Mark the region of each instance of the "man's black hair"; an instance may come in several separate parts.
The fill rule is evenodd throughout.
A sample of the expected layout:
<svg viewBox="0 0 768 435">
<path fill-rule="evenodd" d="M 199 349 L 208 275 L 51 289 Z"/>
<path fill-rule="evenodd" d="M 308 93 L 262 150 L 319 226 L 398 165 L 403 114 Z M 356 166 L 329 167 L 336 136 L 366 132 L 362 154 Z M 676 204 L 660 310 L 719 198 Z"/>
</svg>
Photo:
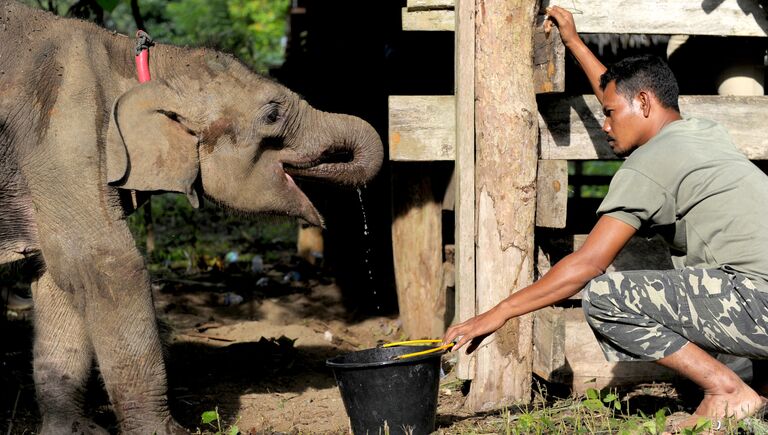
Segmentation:
<svg viewBox="0 0 768 435">
<path fill-rule="evenodd" d="M 660 101 L 663 106 L 679 111 L 678 99 L 679 91 L 677 80 L 666 62 L 657 56 L 651 55 L 640 55 L 626 58 L 608 67 L 607 71 L 600 76 L 600 89 L 604 90 L 610 81 L 615 81 L 617 92 L 630 100 L 639 92 L 643 90 L 652 92 Z"/>
</svg>

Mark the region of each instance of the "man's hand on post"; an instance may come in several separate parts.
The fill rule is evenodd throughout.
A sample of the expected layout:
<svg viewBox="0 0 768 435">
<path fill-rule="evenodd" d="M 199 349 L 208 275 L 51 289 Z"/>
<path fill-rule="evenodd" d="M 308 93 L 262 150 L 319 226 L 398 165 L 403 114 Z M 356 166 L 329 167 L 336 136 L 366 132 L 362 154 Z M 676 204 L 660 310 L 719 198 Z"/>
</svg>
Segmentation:
<svg viewBox="0 0 768 435">
<path fill-rule="evenodd" d="M 545 31 L 549 32 L 552 25 L 556 25 L 559 29 L 560 35 L 564 45 L 568 46 L 575 41 L 580 39 L 576 29 L 572 13 L 558 6 L 551 6 L 546 8 L 546 18 L 544 22 Z"/>
<path fill-rule="evenodd" d="M 496 331 L 504 325 L 508 319 L 502 312 L 502 308 L 498 305 L 488 311 L 459 324 L 449 327 L 444 336 L 443 341 L 444 344 L 455 342 L 452 351 L 457 350 L 469 343 L 466 353 L 472 353 L 486 337 Z"/>
</svg>

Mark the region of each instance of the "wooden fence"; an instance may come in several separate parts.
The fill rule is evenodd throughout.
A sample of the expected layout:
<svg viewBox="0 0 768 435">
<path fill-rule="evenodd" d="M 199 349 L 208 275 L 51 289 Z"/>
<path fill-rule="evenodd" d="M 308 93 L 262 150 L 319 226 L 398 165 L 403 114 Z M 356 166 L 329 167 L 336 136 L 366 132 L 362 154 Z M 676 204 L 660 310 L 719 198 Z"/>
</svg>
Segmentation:
<svg viewBox="0 0 768 435">
<path fill-rule="evenodd" d="M 481 128 L 477 93 L 486 85 L 479 53 L 491 43 L 479 36 L 496 5 L 487 0 L 456 0 L 410 0 L 402 12 L 403 30 L 455 31 L 455 94 L 435 96 L 390 96 L 389 150 L 394 178 L 400 181 L 392 185 L 394 206 L 393 239 L 396 279 L 404 328 L 412 337 L 439 337 L 451 319 L 464 320 L 491 306 L 504 296 L 524 285 L 521 280 L 512 289 L 504 286 L 511 281 L 504 267 L 487 268 L 488 260 L 477 257 L 489 216 L 481 214 L 481 186 L 477 185 Z M 542 310 L 516 324 L 517 350 L 501 353 L 498 343 L 480 348 L 472 358 L 461 357 L 458 368 L 461 378 L 474 380 L 467 406 L 479 410 L 501 407 L 513 400 L 526 400 L 526 389 L 508 390 L 502 384 L 511 381 L 529 385 L 531 372 L 553 381 L 570 383 L 574 390 L 612 385 L 622 380 L 634 382 L 652 377 L 658 381 L 672 375 L 651 364 L 605 363 L 580 310 L 566 306 Z M 557 35 L 544 35 L 540 13 L 533 26 L 533 79 L 530 85 L 542 97 L 538 98 L 538 160 L 535 180 L 536 210 L 536 228 L 553 228 L 571 250 L 584 240 L 582 235 L 567 234 L 568 187 L 568 160 L 616 159 L 600 130 L 604 118 L 594 95 L 562 96 L 555 93 L 564 90 L 564 49 Z M 766 37 L 768 17 L 758 0 L 618 0 L 607 3 L 601 0 L 563 0 L 560 5 L 571 10 L 580 33 L 703 35 Z M 680 104 L 683 115 L 710 118 L 726 126 L 736 144 L 751 159 L 768 161 L 768 99 L 764 96 L 682 96 Z M 545 272 L 551 259 L 543 247 L 554 245 L 551 240 L 540 240 L 547 231 L 537 230 L 537 243 L 538 269 Z M 653 243 L 635 240 L 630 248 L 664 262 L 664 252 Z M 440 162 L 453 162 L 452 175 L 441 181 L 431 170 Z M 454 236 L 451 240 L 442 224 L 452 221 Z M 541 0 L 540 11 L 550 4 L 548 0 Z M 530 340 L 532 356 L 524 353 Z M 453 220 L 444 219 L 446 213 L 452 214 Z"/>
</svg>

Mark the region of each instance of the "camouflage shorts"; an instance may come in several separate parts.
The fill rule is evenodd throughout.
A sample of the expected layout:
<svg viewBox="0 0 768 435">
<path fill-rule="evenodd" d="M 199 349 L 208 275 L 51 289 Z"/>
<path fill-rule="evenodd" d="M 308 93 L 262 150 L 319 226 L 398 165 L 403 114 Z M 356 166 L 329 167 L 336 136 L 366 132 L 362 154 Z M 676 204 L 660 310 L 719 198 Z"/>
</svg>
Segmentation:
<svg viewBox="0 0 768 435">
<path fill-rule="evenodd" d="M 768 293 L 759 291 L 749 279 L 729 269 L 686 269 L 660 271 L 650 270 L 607 273 L 592 280 L 584 289 L 583 307 L 588 322 L 595 332 L 607 359 L 612 361 L 657 360 L 675 352 L 691 341 L 707 351 L 768 360 Z"/>
</svg>

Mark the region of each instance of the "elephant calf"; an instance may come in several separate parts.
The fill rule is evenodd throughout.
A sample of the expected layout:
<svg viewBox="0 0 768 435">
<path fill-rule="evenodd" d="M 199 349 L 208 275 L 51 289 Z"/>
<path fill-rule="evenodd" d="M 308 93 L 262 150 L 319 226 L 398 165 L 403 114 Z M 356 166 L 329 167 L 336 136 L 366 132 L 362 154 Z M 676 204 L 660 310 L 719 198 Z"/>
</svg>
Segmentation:
<svg viewBox="0 0 768 435">
<path fill-rule="evenodd" d="M 384 151 L 376 130 L 359 118 L 316 111 L 292 91 L 250 71 L 231 56 L 210 50 L 158 45 L 152 49 L 149 65 L 154 79 L 141 85 L 136 80 L 132 40 L 81 21 L 61 18 L 6 0 L 0 0 L 0 247 L 0 264 L 37 256 L 43 266 L 32 287 L 35 306 L 34 377 L 42 418 L 41 433 L 107 433 L 84 417 L 80 406 L 93 359 L 97 362 L 122 433 L 186 433 L 168 414 L 166 377 L 146 267 L 124 219 L 137 205 L 136 199 L 156 191 L 184 193 L 194 207 L 203 198 L 246 213 L 276 213 L 298 217 L 319 226 L 323 218 L 294 182 L 294 177 L 317 178 L 344 185 L 360 185 L 378 173 Z"/>
</svg>

